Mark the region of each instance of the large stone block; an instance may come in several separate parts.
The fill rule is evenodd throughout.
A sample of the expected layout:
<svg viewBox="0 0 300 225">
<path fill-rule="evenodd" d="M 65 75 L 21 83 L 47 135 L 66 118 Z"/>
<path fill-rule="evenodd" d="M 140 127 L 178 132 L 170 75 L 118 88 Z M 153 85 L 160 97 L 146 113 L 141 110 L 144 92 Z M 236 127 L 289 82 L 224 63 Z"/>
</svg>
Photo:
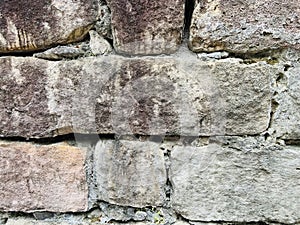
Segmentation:
<svg viewBox="0 0 300 225">
<path fill-rule="evenodd" d="M 88 193 L 84 166 L 85 160 L 85 154 L 84 150 L 62 143 L 51 145 L 36 145 L 31 143 L 7 142 L 0 142 L 0 195 L 1 199 L 0 204 L 0 211 L 20 211 L 24 212 L 41 211 L 66 212 L 75 212 L 86 211 L 88 207 Z"/>
<path fill-rule="evenodd" d="M 171 167 L 170 176 L 174 191 L 172 198 L 172 204 L 177 212 L 187 219 L 195 221 L 227 221 L 244 222 L 267 221 L 274 221 L 287 224 L 299 221 L 300 217 L 300 201 L 299 197 L 300 193 L 299 184 L 300 176 L 299 172 L 300 158 L 300 152 L 298 147 L 285 147 L 284 149 L 274 146 L 265 147 L 261 144 L 256 142 L 238 142 L 226 147 L 222 147 L 216 144 L 212 144 L 202 147 L 175 147 L 171 154 Z"/>
<path fill-rule="evenodd" d="M 255 53 L 273 49 L 280 49 L 288 46 L 300 49 L 300 30 L 299 26 L 300 8 L 300 0 L 295 0 L 286 2 L 279 0 L 257 0 L 259 1 L 249 0 L 238 1 L 232 0 L 212 0 L 210 1 L 201 1 L 195 8 L 190 29 L 190 34 L 189 45 L 192 50 L 197 52 L 206 51 L 214 51 L 225 50 L 236 53 Z"/>
<path fill-rule="evenodd" d="M 96 174 L 96 182 L 98 189 L 98 198 L 107 202 L 124 206 L 142 207 L 149 206 L 159 206 L 163 204 L 165 199 L 165 187 L 167 179 L 163 153 L 159 148 L 159 144 L 150 142 L 126 141 L 99 141 L 96 147 L 94 157 L 94 174 Z"/>
<path fill-rule="evenodd" d="M 167 54 L 175 52 L 181 43 L 181 39 L 183 31 L 184 15 L 184 0 L 154 0 L 150 1 L 146 0 L 109 0 L 108 2 L 112 15 L 112 29 L 114 40 L 114 46 L 117 52 L 127 54 L 131 54 L 135 55 L 140 54 Z"/>
<path fill-rule="evenodd" d="M 230 59 L 208 62 L 204 62 L 192 57 L 180 56 L 170 57 L 125 58 L 118 56 L 101 57 L 59 62 L 50 62 L 29 58 L 19 58 L 9 57 L 0 59 L 2 67 L 0 83 L 2 88 L 0 94 L 0 114 L 1 118 L 0 131 L 1 136 L 41 137 L 72 133 L 104 133 L 158 135 L 178 135 L 195 136 L 202 135 L 207 136 L 225 134 L 232 135 L 257 134 L 266 130 L 270 121 L 271 101 L 270 75 L 275 73 L 276 69 L 265 63 L 243 64 L 238 60 Z"/>
<path fill-rule="evenodd" d="M 281 74 L 279 74 L 275 83 L 276 94 L 274 98 L 277 105 L 274 109 L 275 111 L 273 116 L 272 127 L 275 131 L 275 135 L 280 138 L 292 140 L 296 140 L 300 138 L 300 64 L 296 63 L 287 71 Z"/>
<path fill-rule="evenodd" d="M 0 53 L 22 51 L 32 51 L 46 48 L 55 45 L 68 43 L 78 41 L 84 38 L 94 22 L 100 17 L 98 7 L 98 2 L 94 0 L 85 1 L 85 0 L 76 1 L 64 0 L 41 0 L 37 1 L 33 0 L 14 0 L 8 1 L 6 0 L 1 2 L 0 7 Z"/>
</svg>

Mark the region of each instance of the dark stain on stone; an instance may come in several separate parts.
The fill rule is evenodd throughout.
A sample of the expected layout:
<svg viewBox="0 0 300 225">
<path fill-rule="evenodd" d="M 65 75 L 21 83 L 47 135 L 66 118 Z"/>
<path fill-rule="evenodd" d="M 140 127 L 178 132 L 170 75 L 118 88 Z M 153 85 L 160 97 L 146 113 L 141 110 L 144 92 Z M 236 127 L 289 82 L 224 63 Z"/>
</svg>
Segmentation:
<svg viewBox="0 0 300 225">
<path fill-rule="evenodd" d="M 1 63 L 2 67 L 0 83 L 1 90 L 0 95 L 1 98 L 0 111 L 1 122 L 0 127 L 0 136 L 19 136 L 26 137 L 45 136 L 49 135 L 50 128 L 54 126 L 54 120 L 53 115 L 51 115 L 48 109 L 48 101 L 45 87 L 46 83 L 46 76 L 44 73 L 45 68 L 42 63 L 36 65 L 24 62 L 14 69 L 20 70 L 20 75 L 16 75 L 16 72 L 13 72 L 12 62 L 10 58 L 2 58 Z M 15 79 L 21 79 L 18 81 Z"/>
</svg>

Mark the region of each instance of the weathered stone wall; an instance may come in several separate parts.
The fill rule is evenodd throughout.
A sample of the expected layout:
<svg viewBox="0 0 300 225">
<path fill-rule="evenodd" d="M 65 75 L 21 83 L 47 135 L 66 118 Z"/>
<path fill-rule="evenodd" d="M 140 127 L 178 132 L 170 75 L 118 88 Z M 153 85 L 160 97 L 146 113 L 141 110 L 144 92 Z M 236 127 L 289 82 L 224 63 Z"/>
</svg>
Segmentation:
<svg viewBox="0 0 300 225">
<path fill-rule="evenodd" d="M 258 0 L 235 1 L 231 0 L 106 0 L 45 0 L 41 1 L 3 0 L 0 5 L 0 224 L 13 225 L 44 225 L 133 224 L 215 225 L 244 224 L 254 225 L 300 224 L 300 12 L 300 1 Z"/>
</svg>

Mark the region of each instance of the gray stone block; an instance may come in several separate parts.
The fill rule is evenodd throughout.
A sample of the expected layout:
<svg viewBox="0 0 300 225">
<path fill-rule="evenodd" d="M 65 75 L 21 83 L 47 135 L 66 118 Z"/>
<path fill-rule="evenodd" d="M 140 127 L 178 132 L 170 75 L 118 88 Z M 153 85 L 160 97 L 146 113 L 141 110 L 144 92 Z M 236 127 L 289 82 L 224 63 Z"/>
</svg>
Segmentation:
<svg viewBox="0 0 300 225">
<path fill-rule="evenodd" d="M 300 180 L 299 168 L 300 162 L 300 152 L 298 147 L 289 147 L 281 148 L 277 146 L 265 146 L 261 143 L 252 142 L 238 142 L 224 147 L 216 144 L 212 144 L 202 147 L 182 147 L 176 146 L 171 153 L 171 166 L 170 175 L 173 186 L 174 192 L 172 196 L 172 204 L 176 211 L 188 220 L 197 221 L 230 221 L 243 222 L 266 221 L 275 221 L 281 223 L 296 223 L 300 218 L 299 180 Z"/>
<path fill-rule="evenodd" d="M 114 204 L 125 206 L 141 207 L 152 206 L 159 206 L 163 204 L 165 199 L 165 193 L 164 189 L 167 181 L 163 152 L 159 148 L 159 144 L 151 142 L 127 141 L 99 141 L 96 147 L 94 157 L 94 173 L 96 176 L 96 182 L 98 189 L 98 199 Z"/>
<path fill-rule="evenodd" d="M 82 133 L 164 135 L 204 136 L 217 135 L 251 135 L 263 132 L 268 128 L 271 110 L 271 89 L 270 76 L 278 70 L 265 63 L 242 64 L 240 60 L 228 59 L 204 62 L 194 57 L 184 58 L 180 56 L 164 57 L 128 58 L 113 55 L 105 57 L 90 58 L 58 62 L 51 62 L 28 57 L 24 58 L 11 57 L 1 58 L 1 70 L 0 115 L 2 119 L 0 125 L 0 136 L 45 137 L 73 133 Z"/>
<path fill-rule="evenodd" d="M 210 1 L 201 1 L 195 8 L 190 29 L 190 34 L 189 45 L 191 49 L 196 52 L 205 52 L 220 51 L 224 50 L 235 53 L 256 53 L 265 51 L 290 47 L 300 49 L 300 40 L 299 17 L 300 4 L 299 0 L 295 0 L 286 2 L 279 0 L 257 0 L 259 1 L 247 0 L 240 1 L 230 0 L 223 1 L 217 0 Z"/>
<path fill-rule="evenodd" d="M 274 99 L 278 106 L 274 110 L 274 114 L 271 128 L 272 127 L 275 131 L 274 135 L 283 139 L 292 140 L 296 140 L 300 138 L 300 81 L 300 63 L 296 63 L 287 71 L 278 75 L 277 82 L 276 80 L 275 85 L 276 94 Z"/>
<path fill-rule="evenodd" d="M 86 181 L 86 172 L 84 167 L 85 159 L 85 150 L 63 143 L 48 145 L 36 145 L 31 143 L 11 142 L 2 142 L 0 144 L 0 194 L 1 198 L 0 205 L 0 211 L 21 212 L 36 212 L 40 211 L 57 212 L 82 212 L 88 210 L 88 189 Z"/>
</svg>

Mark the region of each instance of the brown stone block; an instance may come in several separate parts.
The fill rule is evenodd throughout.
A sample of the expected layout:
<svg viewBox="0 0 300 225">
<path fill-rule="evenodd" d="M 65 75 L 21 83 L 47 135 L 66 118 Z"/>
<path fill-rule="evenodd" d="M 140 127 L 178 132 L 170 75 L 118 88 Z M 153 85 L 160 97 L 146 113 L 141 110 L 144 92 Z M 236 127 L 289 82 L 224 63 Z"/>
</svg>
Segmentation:
<svg viewBox="0 0 300 225">
<path fill-rule="evenodd" d="M 169 54 L 175 52 L 178 48 L 180 44 L 183 31 L 184 13 L 184 1 L 182 0 L 132 0 L 109 0 L 108 3 L 112 13 L 112 27 L 114 39 L 114 46 L 117 52 L 132 55 L 130 54 L 137 55 Z"/>
<path fill-rule="evenodd" d="M 88 193 L 86 179 L 86 175 L 84 167 L 85 159 L 85 154 L 84 150 L 69 145 L 65 143 L 61 143 L 52 145 L 37 145 L 32 143 L 10 142 L 1 142 L 0 143 L 0 200 L 0 211 L 20 211 L 24 212 L 41 211 L 66 212 L 75 212 L 86 211 L 88 207 Z"/>
<path fill-rule="evenodd" d="M 69 43 L 82 40 L 98 17 L 98 6 L 97 1 L 91 0 L 86 1 L 84 0 L 77 1 L 61 0 L 41 0 L 37 1 L 33 0 L 3 0 L 0 5 L 0 53 L 22 51 L 32 51 L 47 48 L 53 45 Z"/>
</svg>

